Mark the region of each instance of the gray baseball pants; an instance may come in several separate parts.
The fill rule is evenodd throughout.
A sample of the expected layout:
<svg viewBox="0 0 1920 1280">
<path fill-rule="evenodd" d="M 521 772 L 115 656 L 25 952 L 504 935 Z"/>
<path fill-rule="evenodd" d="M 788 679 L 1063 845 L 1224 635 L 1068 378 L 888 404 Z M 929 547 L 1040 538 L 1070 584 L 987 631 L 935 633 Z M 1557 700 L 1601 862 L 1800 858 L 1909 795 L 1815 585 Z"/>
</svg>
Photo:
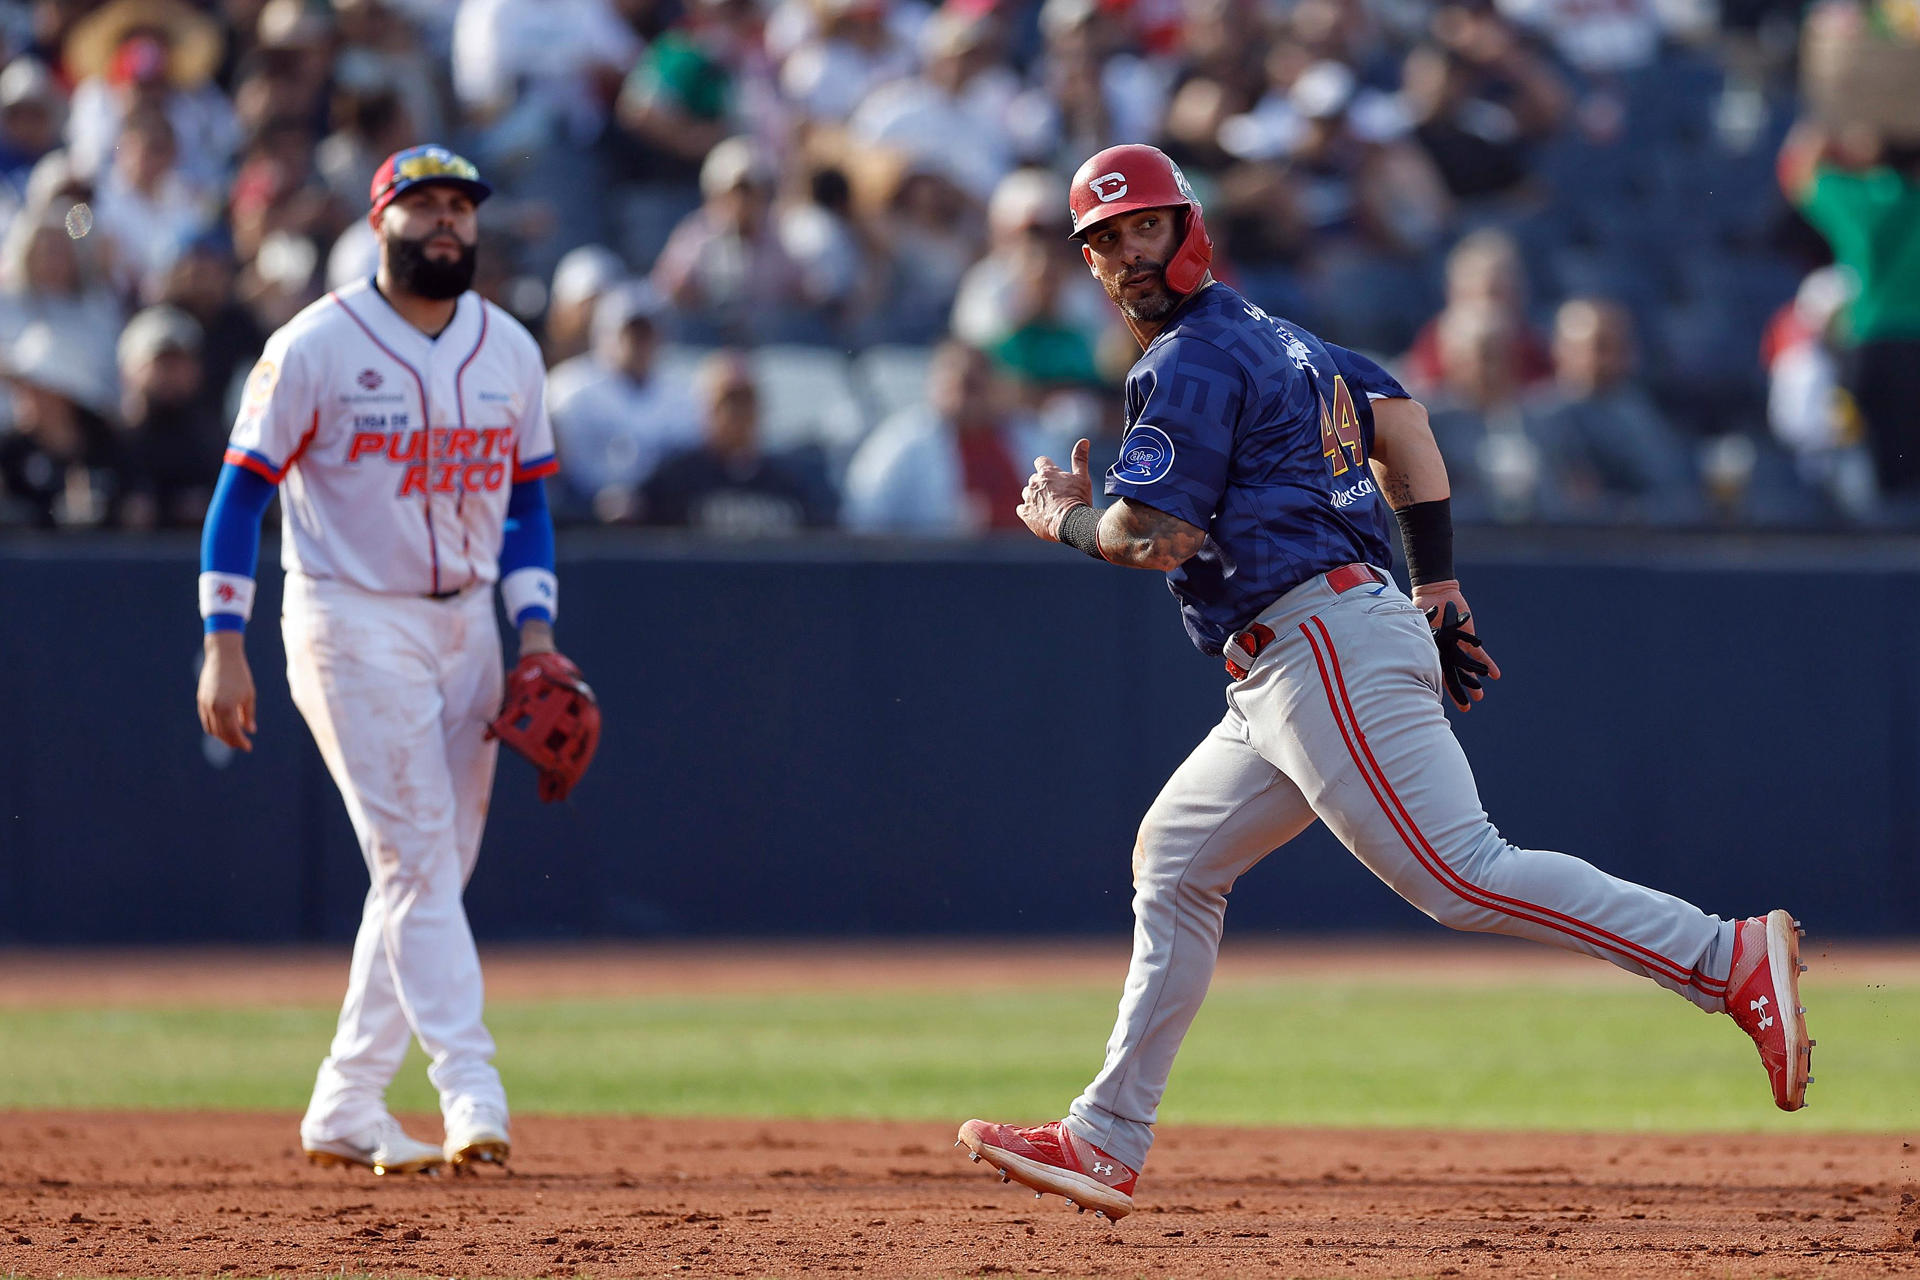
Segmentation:
<svg viewBox="0 0 1920 1280">
<path fill-rule="evenodd" d="M 1168 780 L 1142 822 L 1133 855 L 1135 930 L 1131 964 L 1103 1069 L 1071 1109 L 1066 1122 L 1078 1135 L 1138 1170 L 1144 1162 L 1171 1064 L 1211 982 L 1229 893 L 1240 874 L 1319 819 L 1384 883 L 1434 919 L 1455 929 L 1515 935 L 1594 955 L 1675 991 L 1709 1012 L 1722 1012 L 1736 926 L 1669 895 L 1616 879 L 1567 854 L 1516 848 L 1490 823 L 1444 709 L 1438 652 L 1425 616 L 1394 584 L 1369 581 L 1335 593 L 1323 574 L 1291 590 L 1258 618 L 1276 637 L 1226 693 L 1226 715 Z"/>
</svg>

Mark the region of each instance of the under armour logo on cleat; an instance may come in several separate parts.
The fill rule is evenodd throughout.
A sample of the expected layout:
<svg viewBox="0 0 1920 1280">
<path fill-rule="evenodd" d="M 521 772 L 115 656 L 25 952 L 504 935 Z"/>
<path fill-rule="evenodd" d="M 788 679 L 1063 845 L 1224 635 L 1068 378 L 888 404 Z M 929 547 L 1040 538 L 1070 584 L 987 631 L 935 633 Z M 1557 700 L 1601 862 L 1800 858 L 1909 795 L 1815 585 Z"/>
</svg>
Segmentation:
<svg viewBox="0 0 1920 1280">
<path fill-rule="evenodd" d="M 1764 1030 L 1770 1028 L 1774 1021 L 1773 1017 L 1767 1013 L 1766 1008 L 1770 999 L 1764 995 L 1750 1002 L 1750 1009 L 1761 1015 L 1758 1025 L 1760 1029 Z"/>
<path fill-rule="evenodd" d="M 1115 1167 L 1110 1164 L 1105 1164 L 1095 1161 L 1092 1166 L 1093 1172 L 1097 1175 L 1112 1175 L 1115 1171 Z"/>
</svg>

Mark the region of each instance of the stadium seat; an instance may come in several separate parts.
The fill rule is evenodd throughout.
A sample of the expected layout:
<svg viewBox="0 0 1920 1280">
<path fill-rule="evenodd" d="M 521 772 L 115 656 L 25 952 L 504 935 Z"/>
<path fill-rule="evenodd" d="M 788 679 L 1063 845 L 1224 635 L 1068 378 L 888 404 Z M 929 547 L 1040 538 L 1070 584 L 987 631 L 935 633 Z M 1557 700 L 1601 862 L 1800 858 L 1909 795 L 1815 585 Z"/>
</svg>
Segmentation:
<svg viewBox="0 0 1920 1280">
<path fill-rule="evenodd" d="M 855 387 L 850 364 L 845 354 L 828 348 L 784 344 L 756 347 L 750 354 L 762 388 L 762 427 L 765 446 L 774 451 L 817 442 L 840 467 L 867 431 L 868 420 Z"/>
<path fill-rule="evenodd" d="M 685 386 L 691 386 L 699 366 L 716 348 L 675 343 L 663 343 L 656 350 L 653 367 L 656 374 Z"/>
<path fill-rule="evenodd" d="M 880 422 L 897 411 L 925 401 L 927 379 L 932 357 L 931 347 L 885 344 L 869 348 L 854 358 L 852 368 L 858 390 L 864 398 L 872 422 Z"/>
</svg>

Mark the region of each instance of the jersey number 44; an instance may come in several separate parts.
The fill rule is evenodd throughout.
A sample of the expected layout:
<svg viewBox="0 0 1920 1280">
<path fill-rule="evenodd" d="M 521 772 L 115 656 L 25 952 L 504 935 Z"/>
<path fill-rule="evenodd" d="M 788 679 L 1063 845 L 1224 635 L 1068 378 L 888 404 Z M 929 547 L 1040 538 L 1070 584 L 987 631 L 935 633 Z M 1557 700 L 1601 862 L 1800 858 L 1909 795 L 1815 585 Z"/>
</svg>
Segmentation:
<svg viewBox="0 0 1920 1280">
<path fill-rule="evenodd" d="M 1320 396 L 1320 423 L 1323 454 L 1330 462 L 1332 473 L 1335 477 L 1343 476 L 1351 469 L 1362 468 L 1366 462 L 1365 449 L 1361 427 L 1350 392 L 1342 376 L 1336 375 L 1334 379 L 1335 396 L 1331 407 L 1324 396 Z"/>
</svg>

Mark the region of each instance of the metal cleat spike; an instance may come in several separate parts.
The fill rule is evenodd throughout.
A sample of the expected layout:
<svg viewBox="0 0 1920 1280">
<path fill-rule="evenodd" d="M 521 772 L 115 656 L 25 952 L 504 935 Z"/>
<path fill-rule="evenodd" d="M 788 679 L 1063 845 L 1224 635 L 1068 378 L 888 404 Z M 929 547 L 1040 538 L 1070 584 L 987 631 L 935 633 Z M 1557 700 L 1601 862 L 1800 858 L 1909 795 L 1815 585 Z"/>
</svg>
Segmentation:
<svg viewBox="0 0 1920 1280">
<path fill-rule="evenodd" d="M 1806 1045 L 1809 1050 L 1817 1046 L 1817 1041 L 1810 1039 Z"/>
<path fill-rule="evenodd" d="M 1815 1083 L 1815 1077 L 1809 1075 L 1806 1080 L 1806 1083 L 1809 1085 Z"/>
<path fill-rule="evenodd" d="M 1075 1205 L 1077 1213 L 1083 1215 L 1086 1211 L 1086 1207 Z"/>
<path fill-rule="evenodd" d="M 960 1140 L 956 1139 L 955 1143 L 953 1144 L 956 1148 L 962 1146 L 963 1144 Z"/>
<path fill-rule="evenodd" d="M 1044 1193 L 1036 1190 L 1035 1195 L 1035 1199 L 1042 1199 Z"/>
<path fill-rule="evenodd" d="M 1798 970 L 1800 973 L 1804 973 L 1808 971 L 1808 966 L 1803 962 L 1798 963 Z"/>
<path fill-rule="evenodd" d="M 970 1152 L 969 1157 L 972 1162 L 979 1162 L 981 1159 L 981 1154 L 977 1152 Z"/>
<path fill-rule="evenodd" d="M 1095 1212 L 1097 1217 L 1107 1220 L 1107 1216 L 1103 1210 L 1096 1209 Z"/>
<path fill-rule="evenodd" d="M 1010 1175 L 1004 1170 L 1000 1170 L 1002 1183 L 1006 1183 L 1011 1181 Z"/>
</svg>

